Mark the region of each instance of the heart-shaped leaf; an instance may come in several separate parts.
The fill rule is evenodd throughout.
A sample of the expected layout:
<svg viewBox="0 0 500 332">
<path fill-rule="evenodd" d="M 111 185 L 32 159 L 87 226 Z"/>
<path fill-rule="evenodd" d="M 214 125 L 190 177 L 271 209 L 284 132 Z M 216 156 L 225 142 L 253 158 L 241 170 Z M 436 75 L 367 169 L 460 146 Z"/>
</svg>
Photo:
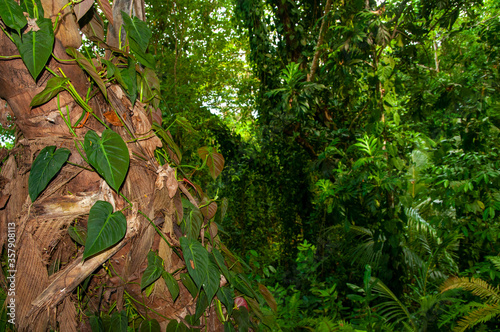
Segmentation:
<svg viewBox="0 0 500 332">
<path fill-rule="evenodd" d="M 130 49 L 140 63 L 146 67 L 150 68 L 154 70 L 156 66 L 156 62 L 153 55 L 149 53 L 145 53 L 135 41 L 134 39 L 129 39 L 129 43 Z"/>
<path fill-rule="evenodd" d="M 46 187 L 54 176 L 57 174 L 67 160 L 70 154 L 70 150 L 63 148 L 56 150 L 56 146 L 48 146 L 43 149 L 40 152 L 32 165 L 29 178 L 29 194 L 33 203 L 39 195 Z"/>
<path fill-rule="evenodd" d="M 188 327 L 182 322 L 178 322 L 174 319 L 172 320 L 171 320 L 167 326 L 166 331 L 167 332 L 186 332 L 190 331 Z"/>
<path fill-rule="evenodd" d="M 230 316 L 232 312 L 234 305 L 234 292 L 231 288 L 227 287 L 221 287 L 217 292 L 217 298 L 223 303 L 226 308 L 228 315 Z"/>
<path fill-rule="evenodd" d="M 102 134 L 101 139 L 96 132 L 92 130 L 88 131 L 85 136 L 84 145 L 84 149 L 89 162 L 113 189 L 118 192 L 119 189 L 124 180 L 128 170 L 129 164 L 129 151 L 123 139 L 115 132 L 110 129 L 106 129 Z"/>
<path fill-rule="evenodd" d="M 128 328 L 128 319 L 126 310 L 122 310 L 121 312 L 115 312 L 111 317 L 111 322 L 112 330 L 115 332 L 127 332 Z"/>
<path fill-rule="evenodd" d="M 166 271 L 162 271 L 162 276 L 168 288 L 171 295 L 173 302 L 174 300 L 174 303 L 178 296 L 180 291 L 178 283 L 172 275 Z"/>
<path fill-rule="evenodd" d="M 22 8 L 13 0 L 0 0 L 0 16 L 2 20 L 8 27 L 17 31 L 20 36 L 21 33 L 21 29 L 27 24 L 27 20 L 23 14 Z"/>
<path fill-rule="evenodd" d="M 187 268 L 190 275 L 193 279 L 199 290 L 206 282 L 208 277 L 209 255 L 207 251 L 197 240 L 193 239 L 189 239 L 186 237 L 180 237 L 180 243 L 184 257 Z"/>
<path fill-rule="evenodd" d="M 87 236 L 87 229 L 80 225 L 73 225 L 68 228 L 68 232 L 71 238 L 76 242 L 81 245 L 85 245 L 86 240 Z"/>
<path fill-rule="evenodd" d="M 157 320 L 156 319 L 152 319 L 152 320 L 143 321 L 141 324 L 139 331 L 140 332 L 161 332 L 161 327 Z"/>
<path fill-rule="evenodd" d="M 126 32 L 129 39 L 133 39 L 138 45 L 142 51 L 142 52 L 146 52 L 149 41 L 152 35 L 151 31 L 145 22 L 136 17 L 131 18 L 128 14 L 121 10 L 121 14 L 123 19 L 123 24 Z"/>
<path fill-rule="evenodd" d="M 181 273 L 180 275 L 181 281 L 186 288 L 189 292 L 194 299 L 196 297 L 198 293 L 198 289 L 193 280 L 188 273 Z"/>
<path fill-rule="evenodd" d="M 214 217 L 217 211 L 217 204 L 214 200 L 207 205 L 203 207 L 200 209 L 204 217 L 205 217 L 210 220 L 211 219 Z M 205 205 L 207 200 L 203 200 L 203 205 Z"/>
<path fill-rule="evenodd" d="M 113 207 L 109 202 L 103 201 L 97 201 L 90 210 L 89 214 L 87 231 L 88 233 L 85 245 L 85 250 L 83 254 L 83 260 L 112 246 L 122 239 L 125 235 L 127 227 L 126 219 L 122 212 L 118 211 L 113 214 Z"/>
<path fill-rule="evenodd" d="M 183 200 L 183 205 L 189 204 L 187 210 L 184 214 L 184 219 L 185 223 L 183 229 L 184 232 L 187 237 L 194 240 L 198 239 L 203 222 L 203 216 L 201 212 L 198 208 L 194 206 L 187 200 Z"/>
<path fill-rule="evenodd" d="M 68 47 L 66 50 L 67 53 L 75 59 L 78 63 L 92 78 L 99 88 L 103 94 L 106 99 L 107 97 L 107 92 L 106 87 L 104 82 L 90 61 L 82 54 L 72 47 Z"/>
<path fill-rule="evenodd" d="M 204 161 L 206 160 L 207 165 L 209 169 L 209 173 L 214 180 L 221 173 L 224 167 L 225 160 L 222 154 L 218 153 L 215 148 L 211 147 L 203 147 L 198 149 L 198 154 L 200 158 Z"/>
<path fill-rule="evenodd" d="M 210 304 L 207 296 L 205 292 L 206 291 L 201 291 L 196 304 L 196 307 L 194 319 L 197 320 L 201 317 L 209 305 Z"/>
<path fill-rule="evenodd" d="M 133 106 L 137 97 L 137 73 L 135 69 L 135 63 L 129 56 L 128 60 L 128 64 L 126 68 L 118 69 L 120 70 L 115 70 L 114 75 L 117 80 L 125 91 Z"/>
<path fill-rule="evenodd" d="M 31 107 L 41 105 L 47 102 L 56 96 L 60 92 L 64 90 L 66 85 L 70 78 L 58 77 L 54 77 L 49 79 L 43 91 L 34 96 L 34 97 L 30 104 Z"/>
<path fill-rule="evenodd" d="M 157 280 L 161 276 L 164 271 L 163 265 L 163 261 L 155 252 L 151 251 L 147 254 L 148 265 L 142 276 L 141 281 L 141 290 L 145 288 Z"/>
<path fill-rule="evenodd" d="M 32 30 L 22 35 L 12 34 L 12 37 L 18 49 L 22 59 L 33 78 L 36 79 L 44 68 L 51 55 L 54 43 L 54 33 L 52 27 L 52 21 L 49 19 L 41 17 L 36 20 L 31 28 Z"/>
</svg>

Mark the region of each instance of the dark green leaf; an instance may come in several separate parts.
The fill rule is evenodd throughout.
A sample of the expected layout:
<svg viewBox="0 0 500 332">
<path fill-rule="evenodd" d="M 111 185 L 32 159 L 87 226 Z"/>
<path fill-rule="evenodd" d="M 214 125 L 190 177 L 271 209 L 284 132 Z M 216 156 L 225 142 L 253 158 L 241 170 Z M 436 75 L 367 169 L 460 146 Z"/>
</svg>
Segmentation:
<svg viewBox="0 0 500 332">
<path fill-rule="evenodd" d="M 125 91 L 133 106 L 137 97 L 137 73 L 135 69 L 135 63 L 129 56 L 128 60 L 128 64 L 126 68 L 119 69 L 118 71 L 115 71 L 115 76 Z"/>
<path fill-rule="evenodd" d="M 69 78 L 59 77 L 52 77 L 47 83 L 43 91 L 34 96 L 34 97 L 30 104 L 31 107 L 41 105 L 47 102 L 56 96 L 60 92 L 64 90 L 66 85 L 69 81 Z"/>
<path fill-rule="evenodd" d="M 208 276 L 206 282 L 203 287 L 206 293 L 207 298 L 210 304 L 212 300 L 219 288 L 220 282 L 221 273 L 220 270 L 215 262 L 211 261 L 209 262 L 208 271 Z"/>
<path fill-rule="evenodd" d="M 224 323 L 224 332 L 234 332 L 235 330 L 231 322 L 232 321 L 227 321 L 225 322 Z"/>
<path fill-rule="evenodd" d="M 204 161 L 206 160 L 207 165 L 209 169 L 209 173 L 214 180 L 221 173 L 224 167 L 225 161 L 223 155 L 219 153 L 212 147 L 202 147 L 197 151 L 200 158 Z"/>
<path fill-rule="evenodd" d="M 189 292 L 194 299 L 198 293 L 198 289 L 193 280 L 189 275 L 188 273 L 181 273 L 180 276 L 181 280 L 183 284 Z"/>
<path fill-rule="evenodd" d="M 101 138 L 92 130 L 88 131 L 85 136 L 84 145 L 85 152 L 90 163 L 114 190 L 118 192 L 119 189 L 124 180 L 128 170 L 129 164 L 129 151 L 123 139 L 116 133 L 110 129 L 105 129 Z"/>
<path fill-rule="evenodd" d="M 27 20 L 23 14 L 22 8 L 13 0 L 0 0 L 0 16 L 2 20 L 8 27 L 17 31 L 20 36 L 21 30 L 27 24 Z"/>
<path fill-rule="evenodd" d="M 88 232 L 83 259 L 85 259 L 110 247 L 122 239 L 125 235 L 127 227 L 126 219 L 122 212 L 118 211 L 113 214 L 113 207 L 109 202 L 101 201 L 97 201 L 90 210 L 88 221 Z"/>
<path fill-rule="evenodd" d="M 39 18 L 43 18 L 44 16 L 44 10 L 40 0 L 21 0 L 20 2 L 20 6 L 24 12 L 28 13 L 29 17 L 38 19 Z"/>
<path fill-rule="evenodd" d="M 231 284 L 238 290 L 244 294 L 250 297 L 254 298 L 256 297 L 248 282 L 241 274 L 235 275 L 233 274 L 232 278 L 231 279 Z"/>
<path fill-rule="evenodd" d="M 209 255 L 207 251 L 197 240 L 189 239 L 186 237 L 180 237 L 180 243 L 184 257 L 187 268 L 190 275 L 193 279 L 199 289 L 206 283 L 208 276 Z"/>
<path fill-rule="evenodd" d="M 212 251 L 213 256 L 215 259 L 215 260 L 221 271 L 226 278 L 229 283 L 231 283 L 232 278 L 232 274 L 229 271 L 229 270 L 225 264 L 225 261 L 221 253 L 217 248 L 213 248 Z"/>
<path fill-rule="evenodd" d="M 166 271 L 162 271 L 162 276 L 168 288 L 171 295 L 173 302 L 174 300 L 174 303 L 178 296 L 180 291 L 178 283 L 172 275 Z"/>
<path fill-rule="evenodd" d="M 234 305 L 234 291 L 229 287 L 221 287 L 217 292 L 217 298 L 223 303 L 226 308 L 229 317 L 232 313 Z"/>
<path fill-rule="evenodd" d="M 45 18 L 39 18 L 36 22 L 38 29 L 34 29 L 22 35 L 22 37 L 16 34 L 12 34 L 13 39 L 18 49 L 22 59 L 33 78 L 36 79 L 47 63 L 51 55 L 54 43 L 54 34 L 52 28 L 52 20 Z"/>
<path fill-rule="evenodd" d="M 86 228 L 82 227 L 83 226 L 76 224 L 78 225 L 73 225 L 68 228 L 68 232 L 71 238 L 76 242 L 81 245 L 85 245 L 86 240 L 87 236 L 87 232 Z"/>
<path fill-rule="evenodd" d="M 199 295 L 196 306 L 195 315 L 196 316 L 194 316 L 196 320 L 200 318 L 208 307 L 210 303 L 204 290 L 202 290 Z"/>
<path fill-rule="evenodd" d="M 238 326 L 238 331 L 248 331 L 250 327 L 249 313 L 247 309 L 243 306 L 242 306 L 237 309 L 233 311 L 233 315 L 232 315 L 236 322 Z"/>
<path fill-rule="evenodd" d="M 156 319 L 152 319 L 152 320 L 143 321 L 141 324 L 139 331 L 140 332 L 161 332 L 161 328 L 160 325 Z"/>
<path fill-rule="evenodd" d="M 147 254 L 148 265 L 142 276 L 141 281 L 141 290 L 142 290 L 157 280 L 165 271 L 163 267 L 163 261 L 155 252 L 151 251 Z"/>
<path fill-rule="evenodd" d="M 173 149 L 180 162 L 182 159 L 182 154 L 179 148 L 170 135 L 159 125 L 155 123 L 153 123 L 152 127 L 153 129 L 159 137 L 163 139 L 166 144 L 172 149 Z"/>
<path fill-rule="evenodd" d="M 172 319 L 167 326 L 166 331 L 167 332 L 188 332 L 189 330 L 187 326 L 182 322 L 178 322 L 174 319 Z"/>
<path fill-rule="evenodd" d="M 130 49 L 133 53 L 139 62 L 146 67 L 147 67 L 154 70 L 156 66 L 156 62 L 154 57 L 153 55 L 149 53 L 145 53 L 135 41 L 136 40 L 130 39 L 129 42 Z"/>
<path fill-rule="evenodd" d="M 111 317 L 110 332 L 127 332 L 128 328 L 128 319 L 126 310 L 122 310 L 121 312 L 115 312 Z"/>
<path fill-rule="evenodd" d="M 137 43 L 142 51 L 146 52 L 149 41 L 152 35 L 151 31 L 145 22 L 136 17 L 130 18 L 128 14 L 123 11 L 121 13 L 123 20 L 124 27 L 127 33 L 129 40 L 132 39 Z"/>
<path fill-rule="evenodd" d="M 67 160 L 70 154 L 70 150 L 63 148 L 56 150 L 56 146 L 48 146 L 43 149 L 40 152 L 32 165 L 29 178 L 29 194 L 32 202 L 34 202 L 39 195 L 47 186 L 51 180 L 59 171 Z"/>
<path fill-rule="evenodd" d="M 194 207 L 188 211 L 189 212 L 184 214 L 185 223 L 185 227 L 184 231 L 186 236 L 191 240 L 196 240 L 200 237 L 200 232 L 203 222 L 203 216 L 200 210 L 193 206 Z"/>
<path fill-rule="evenodd" d="M 103 322 L 102 321 L 100 317 L 95 315 L 92 315 L 90 318 L 90 324 L 92 332 L 103 332 L 105 331 Z"/>
</svg>

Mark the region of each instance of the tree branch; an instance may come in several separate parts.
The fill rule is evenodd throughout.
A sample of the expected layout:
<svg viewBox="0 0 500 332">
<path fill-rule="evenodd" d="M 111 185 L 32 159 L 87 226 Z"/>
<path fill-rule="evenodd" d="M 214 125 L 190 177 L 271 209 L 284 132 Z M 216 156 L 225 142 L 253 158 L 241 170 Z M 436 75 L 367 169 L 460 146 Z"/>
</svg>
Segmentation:
<svg viewBox="0 0 500 332">
<path fill-rule="evenodd" d="M 321 25 L 317 43 L 315 48 L 315 52 L 313 60 L 311 65 L 311 69 L 309 74 L 306 81 L 310 82 L 312 81 L 315 75 L 318 65 L 320 54 L 320 48 L 323 43 L 324 37 L 325 32 L 327 27 L 327 17 L 331 9 L 331 5 L 332 1 L 331 0 L 327 0 L 327 2 L 325 6 L 325 13 L 323 17 L 323 20 Z"/>
</svg>

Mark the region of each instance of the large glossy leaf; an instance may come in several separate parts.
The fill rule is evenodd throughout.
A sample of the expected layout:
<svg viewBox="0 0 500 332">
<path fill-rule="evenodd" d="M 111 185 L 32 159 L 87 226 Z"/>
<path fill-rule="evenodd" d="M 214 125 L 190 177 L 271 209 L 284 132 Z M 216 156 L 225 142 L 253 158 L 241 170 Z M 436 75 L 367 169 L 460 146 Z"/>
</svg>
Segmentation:
<svg viewBox="0 0 500 332">
<path fill-rule="evenodd" d="M 32 27 L 32 30 L 22 35 L 22 37 L 16 34 L 12 34 L 13 39 L 18 49 L 22 59 L 33 78 L 36 79 L 47 63 L 51 55 L 54 43 L 54 35 L 52 27 L 52 20 L 45 18 L 40 18 L 36 20 L 36 27 Z"/>
<path fill-rule="evenodd" d="M 171 295 L 173 302 L 174 300 L 174 303 L 178 296 L 180 291 L 178 283 L 172 275 L 166 271 L 162 271 L 162 276 L 168 288 Z"/>
<path fill-rule="evenodd" d="M 85 152 L 90 163 L 114 190 L 118 192 L 119 189 L 125 178 L 129 165 L 129 151 L 124 141 L 119 135 L 110 129 L 105 129 L 100 138 L 97 133 L 92 130 L 88 131 L 85 136 L 84 145 Z"/>
<path fill-rule="evenodd" d="M 21 29 L 27 24 L 27 20 L 23 14 L 22 8 L 13 0 L 0 0 L 0 16 L 2 20 L 8 27 L 17 31 L 20 36 L 21 33 Z"/>
<path fill-rule="evenodd" d="M 157 320 L 156 319 L 152 319 L 152 320 L 143 321 L 141 324 L 139 331 L 140 332 L 161 332 L 161 327 Z"/>
<path fill-rule="evenodd" d="M 128 14 L 121 10 L 121 14 L 123 19 L 123 24 L 126 31 L 129 39 L 133 39 L 138 45 L 143 52 L 146 52 L 149 41 L 152 35 L 151 31 L 145 22 L 141 20 L 136 17 L 131 18 Z"/>
<path fill-rule="evenodd" d="M 104 82 L 90 61 L 82 54 L 72 47 L 68 47 L 66 50 L 67 53 L 74 58 L 83 69 L 90 75 L 101 91 L 107 99 L 107 92 L 106 87 Z"/>
<path fill-rule="evenodd" d="M 97 201 L 90 210 L 89 214 L 87 230 L 88 235 L 85 245 L 85 250 L 83 254 L 83 260 L 112 246 L 122 239 L 125 235 L 127 227 L 126 219 L 122 212 L 118 211 L 113 214 L 113 207 L 109 202 L 101 201 Z"/>
<path fill-rule="evenodd" d="M 137 97 L 137 73 L 135 69 L 135 63 L 129 56 L 128 63 L 127 67 L 120 69 L 115 71 L 114 74 L 117 80 L 125 91 L 133 106 Z"/>
<path fill-rule="evenodd" d="M 193 239 L 189 239 L 186 237 L 180 237 L 180 243 L 184 257 L 187 268 L 190 275 L 193 279 L 199 289 L 206 283 L 208 276 L 209 256 L 208 252 L 197 240 Z"/>
<path fill-rule="evenodd" d="M 209 169 L 209 173 L 214 180 L 221 173 L 224 167 L 225 160 L 222 154 L 218 153 L 215 148 L 211 147 L 203 147 L 198 149 L 198 154 L 200 158 L 204 161 L 206 160 L 207 165 Z"/>
<path fill-rule="evenodd" d="M 145 288 L 157 280 L 161 276 L 164 271 L 163 265 L 163 261 L 155 252 L 151 251 L 147 254 L 148 265 L 142 276 L 141 281 L 141 290 Z"/>
<path fill-rule="evenodd" d="M 111 317 L 111 323 L 112 331 L 115 332 L 127 332 L 128 328 L 128 319 L 126 310 L 122 310 L 121 312 L 115 312 Z"/>
<path fill-rule="evenodd" d="M 220 269 L 218 267 L 216 263 L 211 260 L 209 263 L 208 270 L 208 274 L 206 282 L 205 282 L 203 287 L 206 293 L 206 294 L 209 304 L 215 295 L 219 288 L 221 275 Z"/>
<path fill-rule="evenodd" d="M 31 107 L 41 105 L 47 102 L 56 96 L 60 92 L 64 90 L 66 85 L 69 81 L 69 78 L 59 77 L 52 77 L 47 83 L 45 87 L 41 92 L 34 96 L 30 104 Z"/>
<path fill-rule="evenodd" d="M 70 150 L 63 148 L 56 150 L 56 146 L 48 146 L 42 149 L 33 163 L 30 172 L 28 190 L 31 199 L 33 203 L 39 195 L 46 187 L 54 176 L 57 174 L 67 160 L 70 154 Z"/>
<path fill-rule="evenodd" d="M 76 224 L 78 225 L 73 225 L 68 228 L 68 232 L 71 238 L 76 242 L 81 245 L 85 245 L 86 240 L 87 236 L 87 231 L 83 226 Z"/>
<path fill-rule="evenodd" d="M 154 69 L 155 69 L 156 65 L 156 63 L 153 55 L 149 53 L 145 53 L 135 41 L 136 40 L 130 39 L 129 41 L 129 45 L 131 50 L 141 64 L 149 68 Z"/>
<path fill-rule="evenodd" d="M 203 223 L 203 216 L 200 210 L 192 205 L 187 200 L 183 200 L 183 206 L 184 202 L 188 202 L 190 206 L 184 214 L 184 222 L 185 220 L 184 231 L 185 235 L 190 239 L 194 240 L 198 239 L 200 235 L 200 231 Z"/>
<path fill-rule="evenodd" d="M 232 312 L 234 305 L 234 291 L 229 287 L 221 287 L 217 292 L 217 298 L 223 303 L 226 308 L 228 315 L 230 316 Z"/>
<path fill-rule="evenodd" d="M 29 17 L 33 19 L 43 18 L 44 16 L 44 10 L 40 0 L 21 0 L 20 2 L 20 6 L 24 12 L 28 13 Z"/>
</svg>

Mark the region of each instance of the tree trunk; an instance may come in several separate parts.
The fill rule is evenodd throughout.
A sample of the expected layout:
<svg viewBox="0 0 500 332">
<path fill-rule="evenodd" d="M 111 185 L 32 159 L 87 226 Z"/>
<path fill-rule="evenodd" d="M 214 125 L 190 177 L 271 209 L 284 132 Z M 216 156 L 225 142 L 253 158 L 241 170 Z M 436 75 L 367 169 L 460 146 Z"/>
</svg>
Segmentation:
<svg viewBox="0 0 500 332">
<path fill-rule="evenodd" d="M 7 247 L 8 243 L 14 243 L 15 263 L 6 277 L 15 277 L 15 296 L 11 296 L 15 302 L 15 323 L 19 331 L 45 331 L 49 329 L 64 331 L 77 331 L 85 328 L 76 324 L 83 315 L 75 304 L 74 289 L 89 276 L 94 275 L 91 282 L 93 289 L 102 289 L 101 295 L 88 305 L 96 312 L 109 310 L 109 304 L 116 303 L 117 309 L 122 310 L 125 296 L 131 296 L 140 312 L 146 317 L 159 319 L 163 330 L 168 322 L 164 317 L 181 320 L 188 314 L 193 314 L 195 303 L 181 283 L 181 293 L 175 304 L 168 293 L 158 293 L 145 300 L 140 288 L 140 275 L 146 266 L 146 256 L 151 249 L 163 248 L 159 252 L 165 262 L 165 269 L 171 272 L 185 264 L 169 248 L 160 244 L 159 237 L 150 223 L 139 211 L 155 221 L 174 242 L 180 235 L 175 233 L 175 208 L 181 199 L 178 191 L 172 199 L 162 184 L 161 172 L 166 166 L 160 167 L 154 157 L 154 149 L 162 144 L 156 136 L 126 144 L 130 152 L 130 167 L 121 191 L 132 203 L 132 208 L 124 210 L 127 221 L 126 237 L 113 247 L 82 262 L 82 255 L 68 235 L 68 228 L 72 223 L 86 224 L 90 207 L 98 200 L 110 202 L 116 212 L 129 204 L 107 185 L 105 181 L 88 165 L 75 148 L 75 141 L 59 112 L 56 97 L 40 107 L 29 107 L 33 97 L 43 89 L 52 75 L 45 69 L 35 82 L 20 57 L 10 60 L 0 60 L 0 98 L 4 99 L 14 114 L 18 140 L 1 168 L 0 245 Z M 50 145 L 71 150 L 69 160 L 33 204 L 28 196 L 28 181 L 31 164 L 41 149 Z M 107 85 L 108 98 L 115 110 L 127 115 L 127 122 L 134 133 L 142 135 L 151 130 L 152 118 L 139 101 L 133 106 L 118 85 Z M 59 59 L 69 59 L 65 51 L 67 46 L 79 47 L 80 36 L 74 15 L 65 15 L 57 32 L 53 54 Z M 47 66 L 57 73 L 60 67 L 81 96 L 85 96 L 89 84 L 86 75 L 76 62 L 62 62 L 52 57 Z M 66 91 L 59 93 L 60 107 L 64 114 L 67 110 L 74 123 L 84 111 Z M 89 104 L 99 118 L 112 108 L 102 95 L 98 92 Z M 91 128 L 99 134 L 106 128 L 91 116 L 82 128 L 74 129 L 80 141 Z M 16 47 L 4 33 L 0 33 L 0 55 L 5 56 L 20 54 Z M 42 1 L 46 17 L 55 18 L 64 2 Z M 109 126 L 126 141 L 132 139 L 123 127 Z M 209 330 L 218 330 L 216 323 Z M 83 165 L 86 169 L 72 165 Z M 161 118 L 161 113 L 153 115 Z"/>
</svg>

